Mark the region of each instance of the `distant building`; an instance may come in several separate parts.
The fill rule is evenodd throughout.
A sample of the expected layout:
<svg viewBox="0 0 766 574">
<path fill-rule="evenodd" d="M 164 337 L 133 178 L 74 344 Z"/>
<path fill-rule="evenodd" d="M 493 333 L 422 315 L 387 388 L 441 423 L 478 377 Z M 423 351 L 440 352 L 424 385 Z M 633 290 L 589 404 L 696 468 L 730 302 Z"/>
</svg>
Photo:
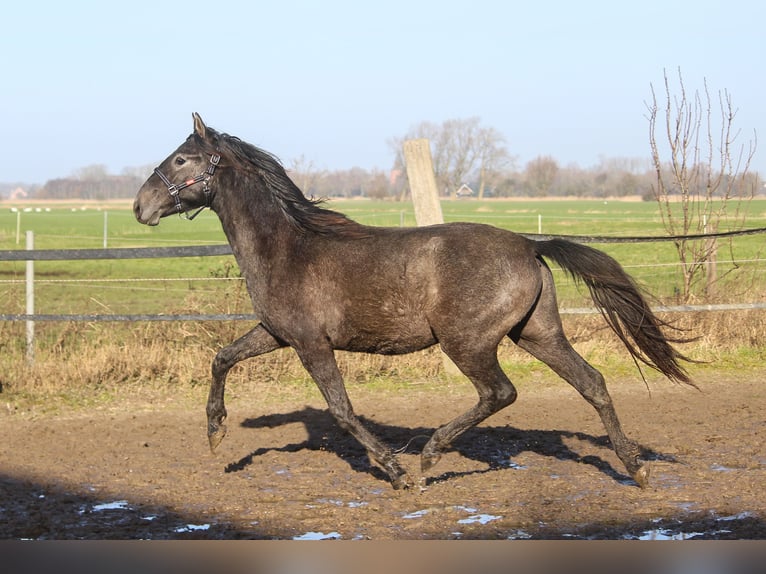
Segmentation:
<svg viewBox="0 0 766 574">
<path fill-rule="evenodd" d="M 16 188 L 10 192 L 9 199 L 14 200 L 21 199 L 29 197 L 27 193 L 23 188 L 19 187 L 18 187 Z"/>
<path fill-rule="evenodd" d="M 474 192 L 472 188 L 466 184 L 462 184 L 460 188 L 456 191 L 456 196 L 459 197 L 469 197 L 474 195 Z"/>
</svg>

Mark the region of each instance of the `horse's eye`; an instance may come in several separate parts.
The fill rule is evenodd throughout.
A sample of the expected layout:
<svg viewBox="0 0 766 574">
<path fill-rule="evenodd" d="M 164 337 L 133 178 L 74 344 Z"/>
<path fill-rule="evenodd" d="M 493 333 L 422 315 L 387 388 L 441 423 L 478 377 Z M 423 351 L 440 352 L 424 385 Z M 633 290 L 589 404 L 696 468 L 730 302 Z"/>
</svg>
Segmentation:
<svg viewBox="0 0 766 574">
<path fill-rule="evenodd" d="M 177 157 L 175 160 L 176 165 L 182 165 L 187 161 L 182 157 Z"/>
</svg>

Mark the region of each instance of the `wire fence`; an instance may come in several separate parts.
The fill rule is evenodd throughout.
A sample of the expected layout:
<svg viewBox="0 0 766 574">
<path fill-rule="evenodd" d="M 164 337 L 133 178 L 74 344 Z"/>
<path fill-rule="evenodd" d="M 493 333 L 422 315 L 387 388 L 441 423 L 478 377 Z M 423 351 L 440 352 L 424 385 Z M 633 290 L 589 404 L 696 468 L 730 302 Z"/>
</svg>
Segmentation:
<svg viewBox="0 0 766 574">
<path fill-rule="evenodd" d="M 222 244 L 163 247 L 79 249 L 52 249 L 0 250 L 0 261 L 62 261 L 124 259 L 144 259 L 190 257 L 224 256 L 232 253 L 230 246 Z M 0 314 L 0 321 L 50 322 L 55 321 L 85 321 L 89 322 L 110 321 L 122 322 L 147 321 L 253 321 L 258 317 L 249 313 L 150 314 L 117 313 L 101 314 L 84 313 L 66 314 L 49 314 L 34 313 L 28 304 L 27 313 L 10 313 Z M 559 238 L 582 243 L 637 243 L 731 237 L 766 233 L 766 227 L 729 232 L 701 235 L 675 236 L 648 236 L 638 237 L 588 236 L 538 234 L 522 234 L 530 239 L 539 240 Z M 122 285 L 126 283 L 157 282 L 157 279 L 138 278 L 134 279 L 44 279 L 36 278 L 28 273 L 25 279 L 14 279 L 0 280 L 0 284 L 27 284 L 27 294 L 34 291 L 34 285 L 56 284 L 115 283 Z M 753 302 L 689 305 L 661 305 L 654 307 L 657 312 L 698 312 L 766 309 L 766 302 Z M 224 281 L 242 281 L 242 277 L 182 277 L 160 279 L 171 282 Z M 649 263 L 645 264 L 624 265 L 626 269 L 678 267 L 680 263 Z M 574 307 L 559 310 L 563 314 L 589 314 L 600 313 L 595 307 Z M 737 265 L 748 263 L 763 264 L 765 259 L 743 259 L 731 262 Z"/>
</svg>

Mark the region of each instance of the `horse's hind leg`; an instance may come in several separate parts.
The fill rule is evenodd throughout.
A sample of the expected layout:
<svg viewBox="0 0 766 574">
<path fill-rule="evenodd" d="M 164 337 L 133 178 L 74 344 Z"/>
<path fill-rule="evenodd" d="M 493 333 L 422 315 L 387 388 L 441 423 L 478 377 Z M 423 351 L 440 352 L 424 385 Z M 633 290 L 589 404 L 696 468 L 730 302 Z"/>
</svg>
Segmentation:
<svg viewBox="0 0 766 574">
<path fill-rule="evenodd" d="M 603 423 L 615 451 L 632 477 L 642 488 L 648 484 L 648 469 L 638 460 L 642 450 L 636 443 L 627 438 L 623 432 L 611 398 L 607 390 L 603 376 L 589 364 L 574 350 L 564 334 L 557 308 L 552 279 L 549 272 L 544 274 L 543 289 L 537 305 L 528 318 L 509 335 L 518 345 L 546 364 L 555 372 L 573 386 L 597 411 Z"/>
<path fill-rule="evenodd" d="M 641 449 L 635 442 L 627 438 L 622 429 L 611 398 L 606 387 L 603 376 L 576 353 L 562 333 L 550 339 L 541 341 L 522 338 L 518 340 L 518 345 L 552 368 L 555 372 L 572 385 L 597 411 L 603 423 L 615 451 L 625 466 L 628 472 L 642 488 L 648 485 L 648 470 L 640 461 Z"/>
<path fill-rule="evenodd" d="M 421 467 L 423 472 L 429 470 L 441 459 L 442 453 L 459 435 L 515 401 L 518 393 L 499 365 L 496 354 L 496 348 L 479 353 L 472 351 L 457 349 L 442 343 L 442 348 L 474 385 L 479 395 L 479 401 L 472 408 L 436 430 L 421 453 Z"/>
<path fill-rule="evenodd" d="M 273 337 L 262 325 L 259 324 L 237 340 L 223 348 L 217 353 L 212 365 L 212 380 L 206 409 L 208 424 L 208 435 L 211 451 L 215 450 L 225 436 L 226 428 L 223 422 L 227 415 L 224 400 L 225 383 L 228 372 L 234 365 L 243 360 L 272 351 L 285 345 Z"/>
</svg>

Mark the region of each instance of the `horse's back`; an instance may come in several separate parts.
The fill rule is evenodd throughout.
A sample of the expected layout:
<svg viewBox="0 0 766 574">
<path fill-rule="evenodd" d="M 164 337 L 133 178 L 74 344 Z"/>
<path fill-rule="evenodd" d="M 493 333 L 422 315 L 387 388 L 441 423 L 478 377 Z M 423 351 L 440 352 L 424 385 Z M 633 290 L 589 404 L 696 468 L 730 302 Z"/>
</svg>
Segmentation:
<svg viewBox="0 0 766 574">
<path fill-rule="evenodd" d="M 542 284 L 540 263 L 536 255 L 533 242 L 513 232 L 487 225 L 466 223 L 445 224 L 437 233 L 444 243 L 438 256 L 439 298 L 437 316 L 440 321 L 458 323 L 468 330 L 473 326 L 477 329 L 491 330 L 495 325 L 501 331 L 506 328 L 500 325 L 514 324 L 528 312 L 538 297 Z"/>
<path fill-rule="evenodd" d="M 504 336 L 531 308 L 541 289 L 540 267 L 531 241 L 514 233 L 486 225 L 467 223 L 452 223 L 418 228 L 380 230 L 370 238 L 343 243 L 333 260 L 322 267 L 326 276 L 328 298 L 323 300 L 323 313 L 332 310 L 337 321 L 333 326 L 334 339 L 344 348 L 396 353 L 405 352 L 430 345 L 446 336 L 454 337 L 461 332 L 467 335 L 493 332 L 496 338 Z"/>
</svg>

